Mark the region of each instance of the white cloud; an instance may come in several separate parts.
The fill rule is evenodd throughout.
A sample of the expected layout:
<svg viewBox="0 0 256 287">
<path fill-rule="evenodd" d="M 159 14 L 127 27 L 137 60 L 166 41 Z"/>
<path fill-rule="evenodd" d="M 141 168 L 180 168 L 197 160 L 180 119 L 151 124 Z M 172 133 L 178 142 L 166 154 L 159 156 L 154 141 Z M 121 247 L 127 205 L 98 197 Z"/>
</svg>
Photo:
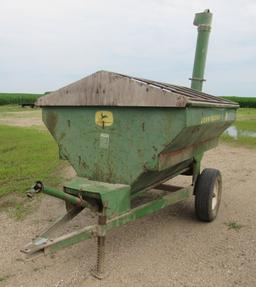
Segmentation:
<svg viewBox="0 0 256 287">
<path fill-rule="evenodd" d="M 26 0 L 0 0 L 1 5 L 0 16 L 0 91 L 23 91 L 40 92 L 55 89 L 78 79 L 99 69 L 106 69 L 172 83 L 176 84 L 189 85 L 188 79 L 191 75 L 196 38 L 196 30 L 192 25 L 194 13 L 210 8 L 214 14 L 213 23 L 206 74 L 207 81 L 204 90 L 218 94 L 239 95 L 243 96 L 254 95 L 254 76 L 256 72 L 256 3 L 252 0 L 235 0 L 231 2 L 222 0 L 175 1 L 159 0 L 124 1 L 110 0 L 70 0 L 38 1 Z"/>
</svg>

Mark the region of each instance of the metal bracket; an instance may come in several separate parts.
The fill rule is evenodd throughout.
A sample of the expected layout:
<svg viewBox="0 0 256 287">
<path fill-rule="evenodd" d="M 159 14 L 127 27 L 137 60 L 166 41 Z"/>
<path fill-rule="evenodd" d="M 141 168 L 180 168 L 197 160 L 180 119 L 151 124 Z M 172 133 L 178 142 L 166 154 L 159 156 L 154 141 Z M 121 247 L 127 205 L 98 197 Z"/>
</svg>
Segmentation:
<svg viewBox="0 0 256 287">
<path fill-rule="evenodd" d="M 40 250 L 42 250 L 46 248 L 46 246 L 50 246 L 50 244 L 54 242 L 54 241 L 55 240 L 50 238 L 53 232 L 54 232 L 60 227 L 67 223 L 67 222 L 71 220 L 77 215 L 85 208 L 82 207 L 74 207 L 63 216 L 59 218 L 52 224 L 45 229 L 39 234 L 29 243 L 22 249 L 21 248 L 21 252 L 26 253 L 24 254 L 30 255 Z"/>
</svg>

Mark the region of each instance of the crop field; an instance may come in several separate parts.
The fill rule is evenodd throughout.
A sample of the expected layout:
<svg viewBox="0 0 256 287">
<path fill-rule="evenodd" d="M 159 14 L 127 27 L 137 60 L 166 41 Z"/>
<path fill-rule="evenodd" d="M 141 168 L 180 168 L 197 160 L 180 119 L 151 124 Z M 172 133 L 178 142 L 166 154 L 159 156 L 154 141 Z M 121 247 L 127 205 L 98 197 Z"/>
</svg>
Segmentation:
<svg viewBox="0 0 256 287">
<path fill-rule="evenodd" d="M 0 105 L 20 104 L 25 103 L 30 103 L 30 104 L 34 103 L 37 99 L 39 97 L 43 95 L 41 94 L 23 93 L 0 93 Z"/>
<path fill-rule="evenodd" d="M 240 105 L 241 108 L 256 108 L 256 97 L 223 97 L 223 98 L 231 101 L 236 102 Z"/>
</svg>

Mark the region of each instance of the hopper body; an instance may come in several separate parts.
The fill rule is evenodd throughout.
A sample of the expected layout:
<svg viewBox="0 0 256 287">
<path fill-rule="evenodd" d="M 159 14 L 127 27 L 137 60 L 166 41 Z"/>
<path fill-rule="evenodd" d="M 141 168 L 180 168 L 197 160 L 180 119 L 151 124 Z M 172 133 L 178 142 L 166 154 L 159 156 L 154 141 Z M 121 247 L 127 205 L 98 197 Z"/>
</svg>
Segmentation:
<svg viewBox="0 0 256 287">
<path fill-rule="evenodd" d="M 220 135 L 235 119 L 237 105 L 233 103 L 186 88 L 134 78 L 105 71 L 101 71 L 39 99 L 37 104 L 43 108 L 43 121 L 58 144 L 61 158 L 67 159 L 77 172 L 78 176 L 101 182 L 126 184 L 131 186 L 131 192 L 135 193 L 148 186 L 153 186 L 180 173 L 193 164 L 194 159 L 205 151 L 215 146 Z"/>
</svg>

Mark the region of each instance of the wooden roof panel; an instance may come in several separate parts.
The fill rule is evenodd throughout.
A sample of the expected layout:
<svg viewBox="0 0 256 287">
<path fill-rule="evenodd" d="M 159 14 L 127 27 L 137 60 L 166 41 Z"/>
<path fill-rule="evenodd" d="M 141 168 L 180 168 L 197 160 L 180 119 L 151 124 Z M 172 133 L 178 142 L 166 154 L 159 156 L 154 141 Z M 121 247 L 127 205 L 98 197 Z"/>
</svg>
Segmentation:
<svg viewBox="0 0 256 287">
<path fill-rule="evenodd" d="M 111 72 L 104 71 L 100 71 L 62 88 L 56 91 L 50 93 L 38 99 L 36 105 L 41 107 L 46 106 L 118 106 L 161 107 L 184 107 L 195 102 L 202 102 L 212 104 L 228 106 L 235 105 L 232 102 L 200 92 L 187 88 L 149 80 L 133 77 Z"/>
</svg>

